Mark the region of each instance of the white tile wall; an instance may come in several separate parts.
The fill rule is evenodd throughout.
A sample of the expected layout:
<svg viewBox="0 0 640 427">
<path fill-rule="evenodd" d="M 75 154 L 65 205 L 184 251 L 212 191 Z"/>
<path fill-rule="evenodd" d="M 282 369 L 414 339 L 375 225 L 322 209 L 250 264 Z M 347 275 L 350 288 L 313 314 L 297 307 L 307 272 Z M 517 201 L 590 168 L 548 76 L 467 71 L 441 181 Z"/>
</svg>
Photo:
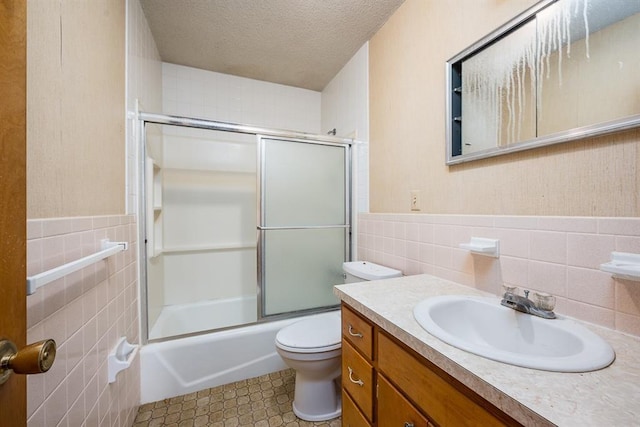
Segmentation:
<svg viewBox="0 0 640 427">
<path fill-rule="evenodd" d="M 53 368 L 45 374 L 27 377 L 28 426 L 66 426 L 95 425 L 128 426 L 132 424 L 140 397 L 139 363 L 136 357 L 131 368 L 118 375 L 116 383 L 109 385 L 107 381 L 106 363 L 107 355 L 120 336 L 126 335 L 130 342 L 138 342 L 139 321 L 137 267 L 137 229 L 134 215 L 28 220 L 27 266 L 29 276 L 98 251 L 100 238 L 130 242 L 129 250 L 51 283 L 27 298 L 28 336 L 29 343 L 53 336 L 58 345 L 58 356 Z M 140 100 L 142 109 L 159 112 L 162 107 L 161 62 L 153 39 L 138 0 L 127 0 L 127 89 L 126 107 L 128 112 L 134 111 L 136 99 Z M 126 186 L 127 212 L 135 214 L 137 203 L 137 150 L 134 121 L 130 116 L 127 120 L 126 146 L 127 175 Z"/>
<path fill-rule="evenodd" d="M 337 136 L 348 137 L 355 133 L 355 138 L 367 142 L 369 138 L 368 112 L 368 41 L 358 51 L 324 89 L 322 93 L 322 126 L 323 134 L 336 127 Z"/>
<path fill-rule="evenodd" d="M 126 178 L 127 213 L 135 213 L 137 209 L 137 154 L 138 150 L 135 121 L 132 115 L 136 107 L 136 100 L 140 101 L 140 110 L 157 113 L 162 111 L 162 65 L 158 51 L 144 14 L 138 0 L 127 0 L 127 26 L 126 43 L 127 47 L 126 66 L 126 109 L 129 114 L 127 120 L 126 141 L 127 180 Z"/>
<path fill-rule="evenodd" d="M 44 286 L 27 298 L 27 341 L 33 342 L 52 337 L 58 345 L 56 360 L 51 370 L 44 374 L 27 377 L 27 414 L 29 427 L 90 425 L 131 426 L 140 400 L 140 370 L 137 356 L 131 368 L 120 373 L 113 384 L 107 383 L 107 355 L 121 336 L 126 336 L 131 343 L 137 342 L 139 333 L 136 224 L 134 216 L 103 216 L 38 220 L 29 220 L 27 224 L 27 272 L 30 276 L 91 254 L 99 250 L 101 239 L 129 242 L 129 249 Z"/>
<path fill-rule="evenodd" d="M 354 154 L 357 161 L 357 166 L 355 171 L 357 206 L 357 212 L 368 212 L 369 176 L 368 160 L 369 154 L 369 126 L 368 71 L 368 41 L 359 50 L 325 88 L 322 93 L 322 118 L 321 122 L 323 134 L 335 128 L 337 136 L 349 138 L 354 137 L 362 143 L 357 144 Z"/>
<path fill-rule="evenodd" d="M 212 120 L 311 133 L 320 133 L 320 92 L 218 73 L 163 62 L 162 69 L 163 95 L 163 112 L 168 114 L 211 119 Z"/>
<path fill-rule="evenodd" d="M 324 134 L 335 127 L 338 131 L 338 136 L 350 137 L 355 136 L 359 142 L 354 152 L 357 160 L 356 177 L 357 211 L 368 212 L 368 135 L 369 131 L 368 112 L 368 43 L 366 43 L 327 86 L 322 93 L 308 90 L 202 70 L 168 63 L 162 64 L 163 112 L 167 114 L 206 118 L 220 121 L 319 134 Z"/>
<path fill-rule="evenodd" d="M 613 279 L 610 274 L 600 271 L 599 265 L 609 261 L 612 251 L 640 253 L 640 218 L 551 217 L 386 214 L 360 214 L 358 222 L 358 259 L 379 263 L 402 270 L 406 275 L 426 273 L 499 294 L 503 282 L 523 288 L 551 293 L 557 297 L 556 312 L 631 334 L 640 337 L 640 286 L 637 282 Z M 471 254 L 467 251 L 459 248 L 459 244 L 468 242 L 472 236 L 500 239 L 500 255 L 498 259 Z"/>
</svg>

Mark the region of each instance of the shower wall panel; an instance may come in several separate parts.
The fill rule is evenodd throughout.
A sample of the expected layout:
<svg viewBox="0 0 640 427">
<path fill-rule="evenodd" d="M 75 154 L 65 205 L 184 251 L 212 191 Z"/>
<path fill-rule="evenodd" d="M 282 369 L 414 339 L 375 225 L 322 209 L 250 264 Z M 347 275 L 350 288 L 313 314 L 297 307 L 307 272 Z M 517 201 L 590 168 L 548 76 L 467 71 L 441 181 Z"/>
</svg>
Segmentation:
<svg viewBox="0 0 640 427">
<path fill-rule="evenodd" d="M 162 248 L 162 210 L 154 207 L 161 207 L 162 181 L 161 165 L 163 164 L 163 135 L 161 126 L 151 124 L 146 126 L 146 151 L 149 158 L 145 165 L 147 175 L 145 184 L 150 205 L 147 210 L 146 226 L 150 232 L 146 234 L 149 260 L 146 283 L 154 285 L 146 288 L 148 322 L 151 326 L 156 322 L 165 304 L 164 289 L 164 257 L 155 256 L 155 252 L 160 252 Z"/>
<path fill-rule="evenodd" d="M 175 250 L 214 249 L 221 247 L 244 245 L 255 242 L 256 200 L 256 182 L 255 173 L 228 172 L 218 171 L 179 170 L 165 169 L 163 194 L 165 219 L 164 240 L 165 252 Z"/>
<path fill-rule="evenodd" d="M 180 253 L 169 253 L 164 255 L 165 287 L 165 300 L 168 305 L 195 303 L 202 301 L 218 300 L 245 297 L 255 297 L 256 291 L 256 250 L 255 245 L 251 248 L 232 250 L 184 252 Z"/>
<path fill-rule="evenodd" d="M 254 136 L 248 135 L 166 126 L 164 135 L 163 200 L 163 247 L 164 295 L 165 305 L 192 303 L 202 301 L 255 295 L 256 290 L 256 141 Z"/>
<path fill-rule="evenodd" d="M 164 283 L 165 277 L 164 270 L 165 260 L 163 256 L 157 256 L 159 257 L 149 258 L 147 265 L 147 289 L 146 293 L 147 301 L 147 310 L 148 324 L 151 325 L 155 324 L 165 304 L 165 298 Z"/>
<path fill-rule="evenodd" d="M 162 307 L 248 297 L 255 299 L 257 290 L 257 192 L 256 188 L 257 140 L 254 136 L 166 125 L 162 127 L 162 140 L 160 153 L 147 143 L 147 152 L 159 168 L 161 204 L 151 212 L 153 229 L 147 227 L 147 233 L 155 233 L 156 240 L 147 264 L 148 270 L 149 330 L 153 329 L 157 319 L 165 315 Z M 320 133 L 321 93 L 165 63 L 162 67 L 163 89 L 163 113 L 279 129 L 291 129 L 299 132 Z"/>
</svg>

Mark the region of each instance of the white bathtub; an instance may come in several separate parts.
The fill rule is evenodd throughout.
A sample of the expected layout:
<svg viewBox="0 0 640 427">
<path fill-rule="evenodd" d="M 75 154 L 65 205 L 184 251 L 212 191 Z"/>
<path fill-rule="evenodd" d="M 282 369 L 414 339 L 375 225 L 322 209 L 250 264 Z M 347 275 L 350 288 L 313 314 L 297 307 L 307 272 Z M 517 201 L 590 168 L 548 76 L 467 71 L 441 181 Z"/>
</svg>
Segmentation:
<svg viewBox="0 0 640 427">
<path fill-rule="evenodd" d="M 276 351 L 274 342 L 276 334 L 283 327 L 302 318 L 296 318 L 259 324 L 240 328 L 145 345 L 140 351 L 141 363 L 141 404 L 152 402 L 193 392 L 282 370 L 287 368 Z"/>
<path fill-rule="evenodd" d="M 165 306 L 161 312 L 149 333 L 149 339 L 153 340 L 173 336 L 224 328 L 237 325 L 255 323 L 257 319 L 257 297 L 254 295 L 184 304 Z"/>
</svg>

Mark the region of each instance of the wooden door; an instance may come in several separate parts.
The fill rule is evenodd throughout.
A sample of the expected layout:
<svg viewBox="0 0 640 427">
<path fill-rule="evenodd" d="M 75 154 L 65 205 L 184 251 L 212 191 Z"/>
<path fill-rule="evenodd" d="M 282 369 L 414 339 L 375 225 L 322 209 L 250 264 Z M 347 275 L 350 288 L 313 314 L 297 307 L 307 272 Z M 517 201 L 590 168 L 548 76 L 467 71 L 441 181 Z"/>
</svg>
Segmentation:
<svg viewBox="0 0 640 427">
<path fill-rule="evenodd" d="M 0 337 L 13 341 L 18 348 L 24 348 L 26 341 L 26 124 L 26 0 L 0 0 L 0 305 Z M 26 376 L 13 374 L 0 388 L 0 425 L 21 426 L 26 424 Z"/>
</svg>

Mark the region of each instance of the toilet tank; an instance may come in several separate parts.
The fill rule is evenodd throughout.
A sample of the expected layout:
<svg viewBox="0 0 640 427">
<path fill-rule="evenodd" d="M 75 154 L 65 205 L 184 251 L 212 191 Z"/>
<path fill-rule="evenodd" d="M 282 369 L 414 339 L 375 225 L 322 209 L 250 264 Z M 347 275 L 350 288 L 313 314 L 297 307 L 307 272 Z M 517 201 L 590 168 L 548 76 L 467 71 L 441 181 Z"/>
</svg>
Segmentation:
<svg viewBox="0 0 640 427">
<path fill-rule="evenodd" d="M 402 272 L 388 267 L 365 261 L 356 261 L 352 262 L 343 262 L 344 279 L 344 283 L 351 283 L 374 280 L 388 279 L 402 276 Z"/>
</svg>

